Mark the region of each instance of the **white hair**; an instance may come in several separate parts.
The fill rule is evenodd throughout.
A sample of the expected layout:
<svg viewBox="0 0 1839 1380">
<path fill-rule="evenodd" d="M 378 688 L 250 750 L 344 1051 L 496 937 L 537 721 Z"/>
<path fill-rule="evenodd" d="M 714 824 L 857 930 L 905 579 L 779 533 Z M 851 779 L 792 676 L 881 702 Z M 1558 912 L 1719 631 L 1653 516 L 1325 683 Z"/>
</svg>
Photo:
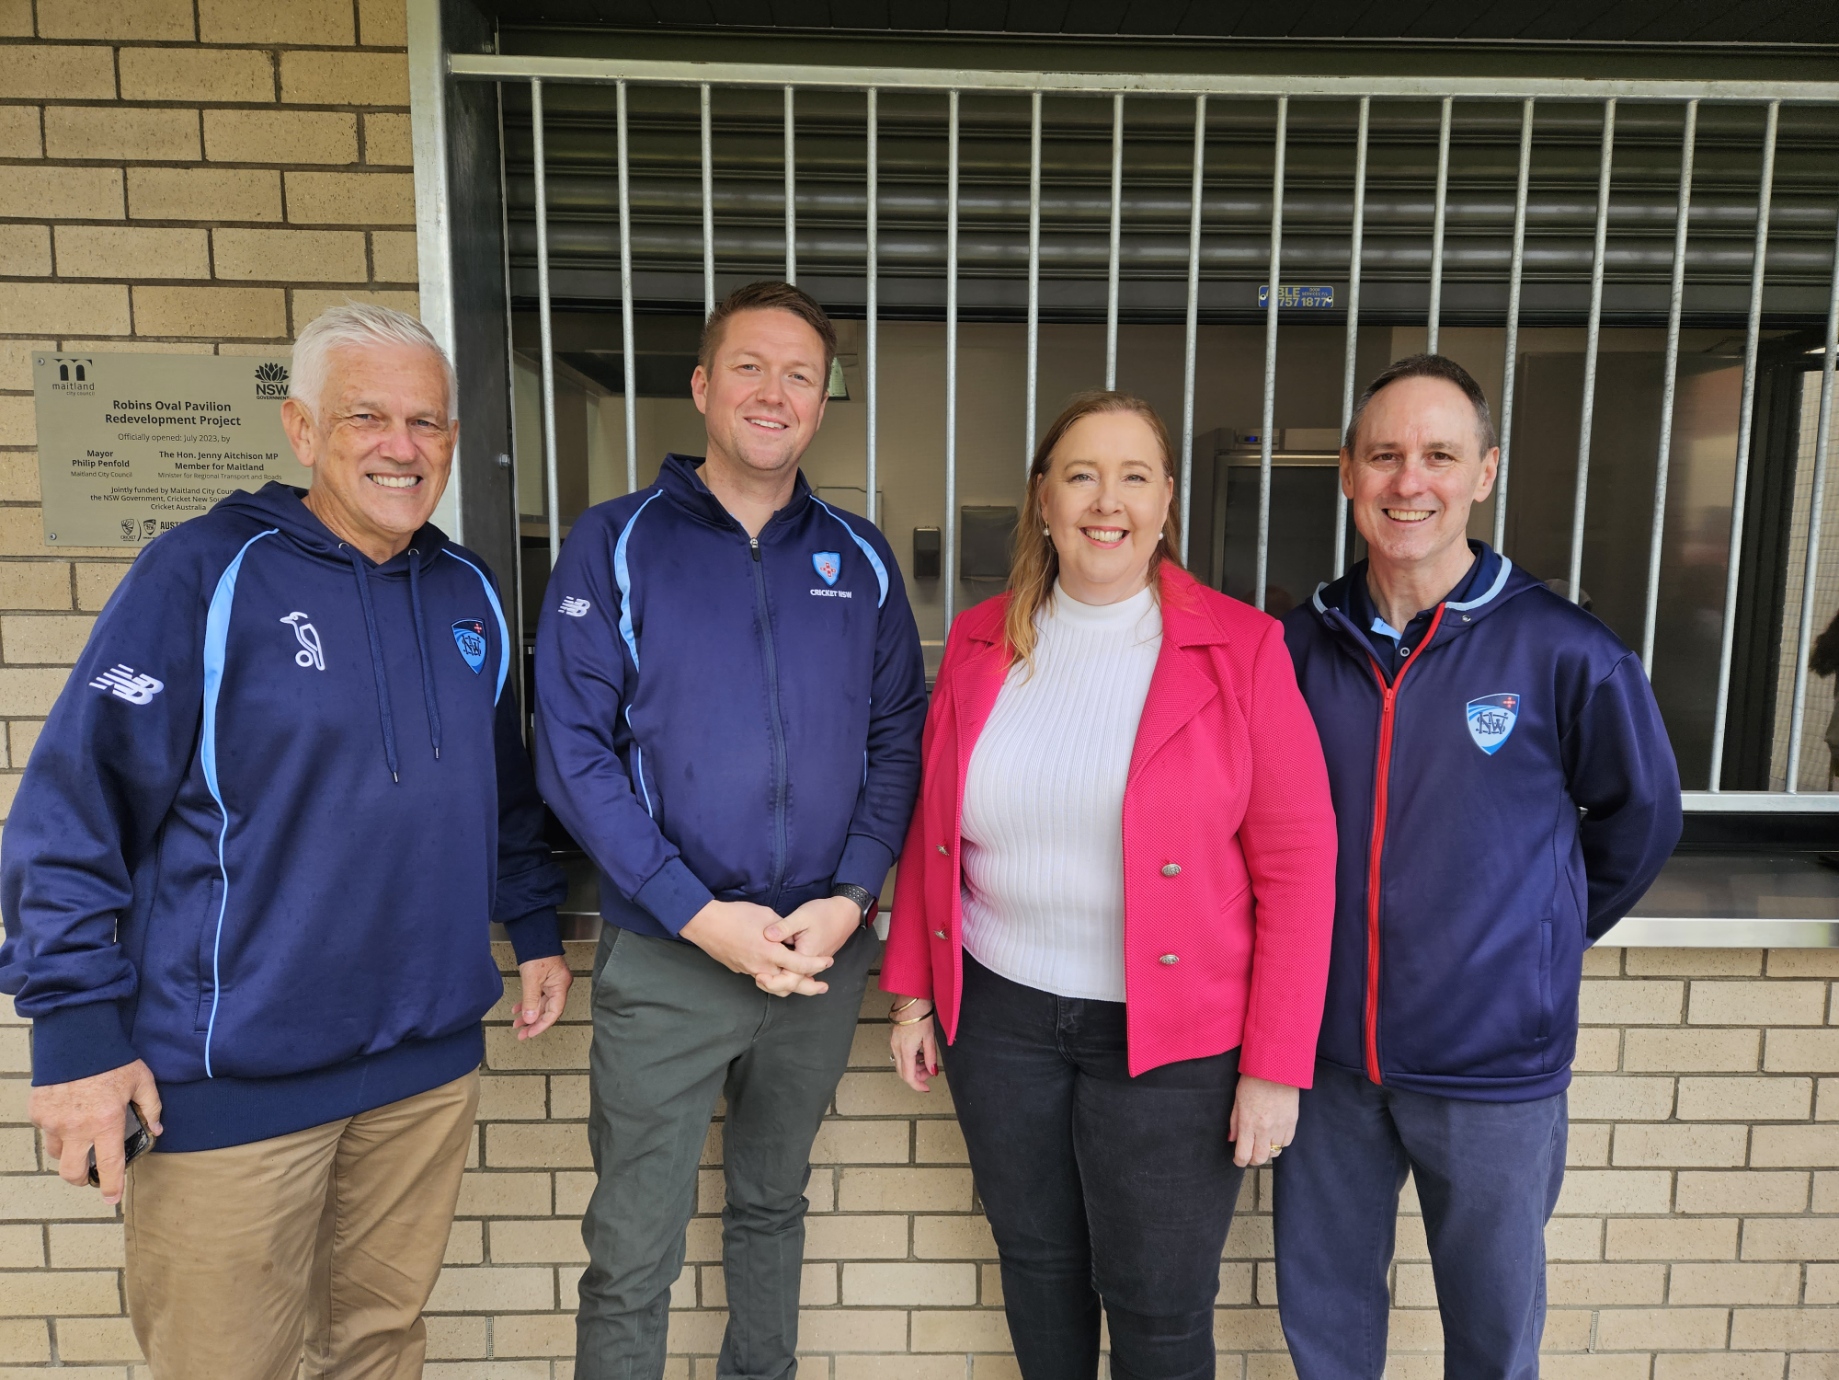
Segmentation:
<svg viewBox="0 0 1839 1380">
<path fill-rule="evenodd" d="M 322 402 L 329 354 L 340 348 L 384 345 L 422 348 L 431 351 L 439 359 L 445 379 L 447 412 L 450 420 L 457 414 L 457 380 L 451 360 L 428 330 L 414 317 L 386 306 L 349 301 L 327 309 L 300 331 L 293 349 L 289 394 L 316 411 Z"/>
</svg>

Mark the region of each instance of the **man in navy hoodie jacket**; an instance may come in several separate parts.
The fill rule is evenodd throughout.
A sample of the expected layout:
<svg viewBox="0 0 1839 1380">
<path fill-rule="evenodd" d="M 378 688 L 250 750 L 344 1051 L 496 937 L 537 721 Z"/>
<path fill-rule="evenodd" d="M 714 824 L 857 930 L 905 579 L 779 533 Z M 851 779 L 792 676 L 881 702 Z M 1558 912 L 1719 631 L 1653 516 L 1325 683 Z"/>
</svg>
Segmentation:
<svg viewBox="0 0 1839 1380">
<path fill-rule="evenodd" d="M 669 1292 L 679 1273 L 712 1109 L 725 1095 L 723 1240 L 729 1323 L 717 1367 L 722 1380 L 782 1380 L 794 1371 L 810 1149 L 848 1058 L 874 945 L 864 928 L 909 823 L 926 701 L 921 649 L 892 551 L 873 526 L 816 498 L 798 467 L 823 417 L 835 330 L 817 302 L 788 283 L 755 283 L 720 303 L 707 321 L 691 391 L 706 420 L 707 459 L 667 456 L 656 484 L 588 511 L 576 522 L 551 580 L 537 640 L 537 773 L 546 799 L 598 867 L 604 929 L 594 971 L 589 1134 L 598 1180 L 582 1225 L 590 1262 L 580 1282 L 576 1375 L 587 1380 L 656 1380 L 664 1371 Z"/>
<path fill-rule="evenodd" d="M 33 1024 L 33 1115 L 65 1180 L 82 1183 L 91 1164 L 106 1202 L 123 1197 L 124 1114 L 131 1103 L 159 1141 L 126 1170 L 126 1287 L 132 1325 L 157 1377 L 293 1378 L 306 1348 L 306 1376 L 419 1376 L 423 1306 L 441 1265 L 477 1103 L 483 1015 L 504 993 L 488 940 L 491 920 L 506 923 L 521 966 L 520 1038 L 550 1026 L 569 987 L 554 911 L 566 888 L 542 841 L 542 818 L 506 677 L 514 655 L 495 583 L 481 562 L 427 522 L 448 476 L 456 431 L 451 366 L 419 322 L 381 307 L 335 307 L 300 333 L 283 423 L 313 485 L 238 492 L 150 544 L 107 604 L 31 755 L 5 836 L 0 888 L 6 931 L 0 985 Z"/>
<path fill-rule="evenodd" d="M 1285 618 L 1285 634 L 1327 758 L 1339 832 L 1336 925 L 1315 1086 L 1303 1095 L 1296 1135 L 1275 1169 L 1276 1260 L 1281 1321 L 1301 1380 L 1378 1380 L 1386 1360 L 1388 1270 L 1399 1195 L 1409 1170 L 1422 1206 L 1443 1325 L 1446 1376 L 1522 1380 L 1536 1376 L 1545 1302 L 1543 1230 L 1556 1202 L 1565 1163 L 1566 1095 L 1576 1038 L 1582 953 L 1638 901 L 1670 854 L 1682 827 L 1676 763 L 1641 664 L 1604 625 L 1483 544 L 1465 539 L 1471 507 L 1490 493 L 1499 457 L 1483 392 L 1460 366 L 1441 356 L 1411 356 L 1380 374 L 1355 408 L 1341 455 L 1342 484 L 1370 557 Z"/>
</svg>

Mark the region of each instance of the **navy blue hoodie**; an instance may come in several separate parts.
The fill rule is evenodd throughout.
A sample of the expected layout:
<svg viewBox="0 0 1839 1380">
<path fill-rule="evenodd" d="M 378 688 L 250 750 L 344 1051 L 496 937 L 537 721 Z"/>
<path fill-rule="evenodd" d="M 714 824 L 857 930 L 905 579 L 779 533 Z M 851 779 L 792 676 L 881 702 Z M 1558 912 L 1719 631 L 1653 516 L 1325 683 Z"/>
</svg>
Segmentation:
<svg viewBox="0 0 1839 1380">
<path fill-rule="evenodd" d="M 33 1022 L 34 1083 L 67 1082 L 144 1058 L 162 1087 L 165 1151 L 205 1149 L 269 1138 L 411 1096 L 471 1071 L 482 1056 L 481 1017 L 504 992 L 489 946 L 489 921 L 506 922 L 520 960 L 560 952 L 554 911 L 566 888 L 542 841 L 542 818 L 506 681 L 512 654 L 497 590 L 482 561 L 427 525 L 403 553 L 379 567 L 337 539 L 288 487 L 272 482 L 256 494 L 238 493 L 148 545 L 105 608 L 31 755 L 4 837 L 0 889 L 7 938 L 0 952 L 0 987 Z"/>
<path fill-rule="evenodd" d="M 1321 734 L 1339 831 L 1336 918 L 1319 1057 L 1388 1085 L 1457 1098 L 1521 1102 L 1565 1089 L 1575 1048 L 1582 955 L 1646 892 L 1678 841 L 1682 820 L 1676 762 L 1641 663 L 1605 626 L 1479 542 L 1470 542 L 1481 564 L 1464 586 L 1471 598 L 1439 604 L 1422 634 L 1409 629 L 1401 671 L 1389 678 L 1352 616 L 1367 572 L 1363 562 L 1282 620 L 1301 688 Z"/>
<path fill-rule="evenodd" d="M 917 788 L 926 694 L 920 645 L 893 554 L 876 528 L 815 498 L 801 475 L 790 500 L 752 540 L 695 474 L 702 460 L 671 455 L 654 486 L 590 509 L 575 523 L 549 584 L 537 644 L 536 766 L 544 797 L 598 867 L 604 919 L 636 933 L 673 937 L 712 898 L 753 901 L 784 913 L 844 882 L 878 895 L 906 830 Z"/>
</svg>

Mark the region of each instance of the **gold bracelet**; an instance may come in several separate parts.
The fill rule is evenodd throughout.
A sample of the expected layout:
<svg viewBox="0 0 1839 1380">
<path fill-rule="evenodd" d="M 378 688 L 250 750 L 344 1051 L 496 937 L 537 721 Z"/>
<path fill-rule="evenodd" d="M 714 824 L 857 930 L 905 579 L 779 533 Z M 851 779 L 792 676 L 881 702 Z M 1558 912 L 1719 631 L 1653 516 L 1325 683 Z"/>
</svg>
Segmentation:
<svg viewBox="0 0 1839 1380">
<path fill-rule="evenodd" d="M 896 1026 L 909 1026 L 932 1018 L 933 1012 L 929 1011 L 919 1016 L 913 1017 L 906 1020 L 897 1020 L 891 1022 Z"/>
<path fill-rule="evenodd" d="M 916 996 L 907 999 L 906 1001 L 895 1005 L 890 1009 L 890 1018 L 911 1007 L 911 1006 L 924 999 Z"/>
</svg>

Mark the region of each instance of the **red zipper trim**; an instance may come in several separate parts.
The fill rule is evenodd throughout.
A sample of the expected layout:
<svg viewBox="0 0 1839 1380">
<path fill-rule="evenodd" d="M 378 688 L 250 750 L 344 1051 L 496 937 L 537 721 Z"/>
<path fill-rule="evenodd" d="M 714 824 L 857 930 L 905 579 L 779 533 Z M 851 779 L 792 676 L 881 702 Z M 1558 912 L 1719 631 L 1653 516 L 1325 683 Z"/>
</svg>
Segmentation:
<svg viewBox="0 0 1839 1380">
<path fill-rule="evenodd" d="M 1396 699 L 1403 680 L 1415 664 L 1412 655 L 1420 659 L 1435 635 L 1446 606 L 1439 604 L 1427 631 L 1394 680 L 1389 686 L 1376 660 L 1369 652 L 1368 661 L 1383 696 L 1377 756 L 1372 830 L 1367 881 L 1367 965 L 1364 1022 L 1366 1072 L 1370 1082 L 1379 1085 L 1382 1081 L 1377 1049 L 1378 996 L 1380 952 L 1379 932 L 1381 865 L 1386 829 Z"/>
</svg>

